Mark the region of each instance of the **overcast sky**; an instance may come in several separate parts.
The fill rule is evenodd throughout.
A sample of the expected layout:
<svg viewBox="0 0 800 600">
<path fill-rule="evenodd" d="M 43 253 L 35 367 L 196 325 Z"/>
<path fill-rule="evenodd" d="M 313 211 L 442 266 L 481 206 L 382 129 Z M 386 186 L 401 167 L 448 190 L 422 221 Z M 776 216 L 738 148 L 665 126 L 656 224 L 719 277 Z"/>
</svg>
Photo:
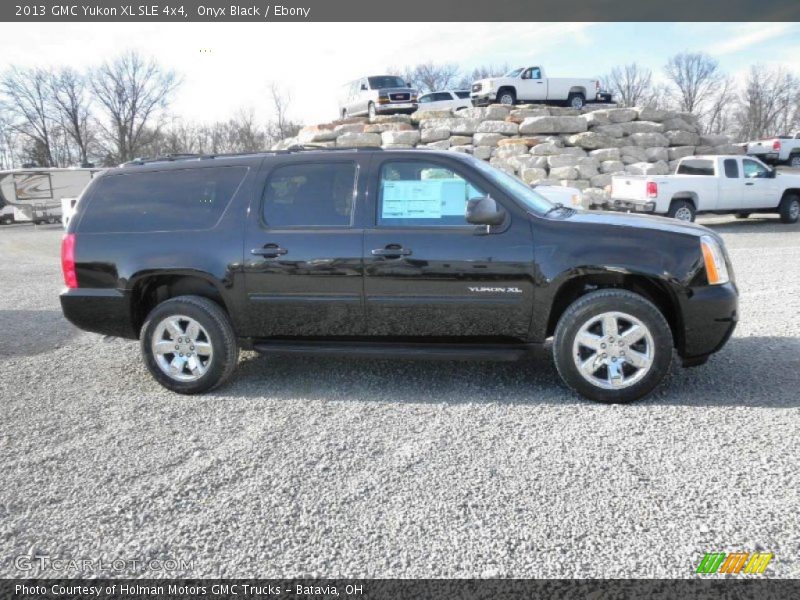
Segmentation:
<svg viewBox="0 0 800 600">
<path fill-rule="evenodd" d="M 173 112 L 187 119 L 208 121 L 225 118 L 239 108 L 254 107 L 262 118 L 269 118 L 267 92 L 270 81 L 277 81 L 293 94 L 291 117 L 309 123 L 330 120 L 336 116 L 336 93 L 340 85 L 359 76 L 384 72 L 388 66 L 404 66 L 426 61 L 459 63 L 465 71 L 481 64 L 542 64 L 551 76 L 600 76 L 616 65 L 636 61 L 651 68 L 658 77 L 669 56 L 681 51 L 705 51 L 715 56 L 725 71 L 739 77 L 752 64 L 782 65 L 800 75 L 800 23 L 457 23 L 223 23 L 105 24 L 1 23 L 0 28 L 0 68 L 13 64 L 51 67 L 64 64 L 80 68 L 96 64 L 126 49 L 136 49 L 180 73 L 184 82 L 173 104 Z"/>
</svg>

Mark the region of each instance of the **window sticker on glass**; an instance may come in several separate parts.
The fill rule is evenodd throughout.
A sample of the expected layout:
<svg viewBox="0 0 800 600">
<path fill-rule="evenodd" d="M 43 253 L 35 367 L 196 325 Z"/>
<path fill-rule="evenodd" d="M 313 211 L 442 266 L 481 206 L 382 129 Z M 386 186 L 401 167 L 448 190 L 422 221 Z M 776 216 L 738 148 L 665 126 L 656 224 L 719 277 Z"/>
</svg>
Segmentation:
<svg viewBox="0 0 800 600">
<path fill-rule="evenodd" d="M 413 181 L 383 181 L 383 197 L 382 218 L 396 218 L 437 219 L 442 216 L 442 180 L 417 180 Z"/>
</svg>

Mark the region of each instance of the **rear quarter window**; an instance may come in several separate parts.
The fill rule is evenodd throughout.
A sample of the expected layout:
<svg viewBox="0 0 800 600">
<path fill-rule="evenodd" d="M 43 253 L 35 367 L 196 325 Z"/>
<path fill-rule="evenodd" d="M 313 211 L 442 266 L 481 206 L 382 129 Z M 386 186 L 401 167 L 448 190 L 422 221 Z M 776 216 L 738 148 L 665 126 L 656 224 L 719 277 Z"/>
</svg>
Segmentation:
<svg viewBox="0 0 800 600">
<path fill-rule="evenodd" d="M 124 173 L 106 175 L 96 182 L 84 214 L 79 225 L 79 231 L 87 233 L 138 233 L 160 231 L 184 231 L 210 229 L 216 225 L 247 173 L 248 167 L 207 167 L 200 168 Z"/>
<path fill-rule="evenodd" d="M 682 175 L 691 175 L 714 176 L 714 164 L 712 160 L 698 159 L 692 159 L 688 160 L 684 160 L 678 167 L 677 174 Z"/>
</svg>

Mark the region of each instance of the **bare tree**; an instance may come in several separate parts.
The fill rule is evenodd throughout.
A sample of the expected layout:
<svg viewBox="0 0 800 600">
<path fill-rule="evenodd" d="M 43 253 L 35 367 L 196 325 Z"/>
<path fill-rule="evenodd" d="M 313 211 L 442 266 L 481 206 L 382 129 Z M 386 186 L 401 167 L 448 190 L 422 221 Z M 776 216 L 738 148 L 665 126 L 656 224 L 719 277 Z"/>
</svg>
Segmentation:
<svg viewBox="0 0 800 600">
<path fill-rule="evenodd" d="M 709 55 L 702 53 L 688 53 L 684 52 L 671 57 L 665 67 L 665 73 L 673 85 L 679 110 L 690 112 L 701 116 L 705 104 L 714 96 L 718 86 L 725 77 L 720 73 L 718 62 Z"/>
<path fill-rule="evenodd" d="M 91 101 L 87 89 L 86 77 L 71 68 L 66 67 L 52 74 L 50 81 L 52 102 L 54 107 L 54 111 L 63 129 L 75 146 L 81 165 L 89 162 L 89 147 L 93 141 L 94 133 L 91 126 Z"/>
<path fill-rule="evenodd" d="M 618 103 L 625 107 L 649 105 L 653 98 L 652 73 L 650 69 L 641 66 L 634 62 L 621 67 L 614 67 L 609 74 L 601 78 L 604 88 L 611 93 Z"/>
<path fill-rule="evenodd" d="M 754 65 L 750 69 L 739 97 L 739 104 L 736 116 L 738 127 L 737 135 L 740 140 L 757 139 L 774 135 L 788 134 L 794 128 L 800 127 L 800 111 L 797 106 L 800 101 L 800 79 L 779 67 L 770 69 L 762 65 Z"/>
<path fill-rule="evenodd" d="M 731 76 L 726 76 L 721 79 L 715 92 L 711 97 L 704 115 L 704 129 L 706 133 L 725 133 L 729 132 L 732 124 L 731 121 L 736 99 L 735 88 L 735 81 Z"/>
<path fill-rule="evenodd" d="M 102 125 L 108 152 L 117 161 L 123 162 L 134 158 L 147 141 L 146 135 L 158 130 L 158 124 L 153 121 L 166 106 L 180 82 L 173 71 L 164 69 L 153 60 L 146 60 L 134 51 L 129 51 L 97 68 L 92 74 L 91 88 L 105 113 L 106 121 Z"/>
<path fill-rule="evenodd" d="M 51 89 L 49 83 L 49 74 L 41 68 L 26 69 L 13 66 L 0 78 L 0 90 L 5 98 L 5 104 L 12 119 L 11 127 L 27 139 L 27 152 L 42 166 L 54 166 L 51 135 L 52 123 L 49 111 L 51 104 Z"/>
<path fill-rule="evenodd" d="M 432 91 L 448 89 L 454 86 L 458 79 L 459 71 L 458 65 L 450 63 L 444 64 L 439 64 L 430 62 L 415 65 L 412 67 L 406 67 L 401 69 L 395 68 L 389 68 L 388 72 L 396 74 L 421 92 L 424 93 Z"/>
<path fill-rule="evenodd" d="M 270 146 L 277 142 L 297 135 L 302 124 L 294 121 L 288 116 L 289 108 L 291 104 L 291 94 L 287 91 L 281 88 L 276 82 L 270 83 L 270 96 L 272 101 L 273 115 L 273 119 L 267 124 L 267 142 Z"/>
<path fill-rule="evenodd" d="M 462 76 L 456 86 L 461 89 L 469 89 L 473 82 L 482 79 L 501 76 L 510 71 L 508 63 L 493 65 L 480 65 L 472 69 L 469 73 Z"/>
</svg>

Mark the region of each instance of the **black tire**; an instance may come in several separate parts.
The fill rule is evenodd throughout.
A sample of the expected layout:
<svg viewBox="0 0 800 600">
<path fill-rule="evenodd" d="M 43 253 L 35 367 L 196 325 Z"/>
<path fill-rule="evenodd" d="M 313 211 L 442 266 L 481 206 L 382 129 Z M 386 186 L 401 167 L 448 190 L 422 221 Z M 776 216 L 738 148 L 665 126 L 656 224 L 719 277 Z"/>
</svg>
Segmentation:
<svg viewBox="0 0 800 600">
<path fill-rule="evenodd" d="M 516 104 L 516 95 L 514 90 L 509 88 L 504 88 L 499 91 L 497 95 L 496 101 L 500 104 L 512 106 Z"/>
<path fill-rule="evenodd" d="M 788 166 L 795 168 L 800 168 L 800 153 L 795 153 L 791 155 L 790 156 L 788 162 Z"/>
<path fill-rule="evenodd" d="M 793 194 L 785 194 L 779 206 L 779 210 L 781 222 L 788 224 L 792 224 L 797 222 L 800 215 L 800 196 Z"/>
<path fill-rule="evenodd" d="M 376 118 L 377 114 L 374 103 L 370 102 L 369 101 L 367 113 L 368 111 L 368 117 L 371 119 Z"/>
<path fill-rule="evenodd" d="M 347 110 L 346 108 L 341 110 L 341 119 L 343 120 L 347 119 Z"/>
<path fill-rule="evenodd" d="M 208 391 L 222 384 L 230 377 L 238 362 L 239 348 L 228 314 L 217 303 L 200 296 L 184 295 L 167 300 L 156 306 L 149 314 L 141 330 L 140 341 L 141 352 L 147 367 L 152 375 L 163 387 L 182 394 L 195 394 Z M 212 358 L 206 372 L 195 381 L 179 381 L 166 374 L 159 366 L 152 348 L 152 338 L 159 324 L 166 318 L 174 315 L 186 316 L 198 322 L 208 335 L 210 344 L 213 350 Z"/>
<path fill-rule="evenodd" d="M 580 110 L 585 106 L 585 98 L 584 94 L 580 93 L 569 93 L 567 100 L 567 106 Z"/>
<path fill-rule="evenodd" d="M 680 199 L 672 200 L 667 216 L 680 220 L 690 222 L 694 222 L 696 215 L 696 210 L 693 203 L 687 200 Z M 683 218 L 685 214 L 688 218 Z"/>
<path fill-rule="evenodd" d="M 560 318 L 554 335 L 553 352 L 556 367 L 563 381 L 573 390 L 590 400 L 606 403 L 623 403 L 635 401 L 651 393 L 663 380 L 669 371 L 672 362 L 673 338 L 669 325 L 657 307 L 642 296 L 626 290 L 614 289 L 605 289 L 592 292 L 579 298 L 568 307 Z M 575 338 L 583 327 L 604 313 L 619 313 L 633 317 L 642 323 L 652 339 L 650 367 L 636 379 L 638 370 L 625 363 L 624 368 L 632 370 L 633 374 L 627 375 L 633 382 L 626 387 L 608 389 L 595 384 L 581 374 L 575 361 L 584 359 L 579 355 L 573 358 Z M 620 357 L 621 365 L 628 360 Z M 617 330 L 620 337 L 626 332 Z M 607 351 L 598 349 L 598 353 Z"/>
<path fill-rule="evenodd" d="M 734 216 L 738 219 L 744 219 L 748 218 L 751 214 L 750 212 L 737 212 Z"/>
</svg>

